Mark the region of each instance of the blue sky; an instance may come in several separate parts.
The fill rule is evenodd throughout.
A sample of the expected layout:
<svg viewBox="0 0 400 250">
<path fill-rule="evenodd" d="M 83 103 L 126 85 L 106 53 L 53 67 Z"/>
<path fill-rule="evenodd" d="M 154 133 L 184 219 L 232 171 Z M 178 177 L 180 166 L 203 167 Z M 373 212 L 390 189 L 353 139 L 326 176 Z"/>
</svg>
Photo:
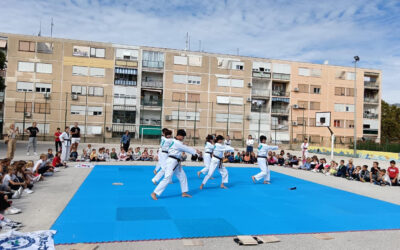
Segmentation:
<svg viewBox="0 0 400 250">
<path fill-rule="evenodd" d="M 274 0 L 257 1 L 247 0 L 230 1 L 204 0 L 200 1 L 178 0 L 163 1 L 149 0 L 143 1 L 127 0 L 1 0 L 0 31 L 4 32 L 28 34 L 38 34 L 40 20 L 42 24 L 42 35 L 46 36 L 50 35 L 50 21 L 53 16 L 55 25 L 53 35 L 57 37 L 110 42 L 133 45 L 143 45 L 181 49 L 185 47 L 185 33 L 190 32 L 192 50 L 198 50 L 201 39 L 203 51 L 236 54 L 238 48 L 241 55 L 293 60 L 320 63 L 326 60 L 331 64 L 351 66 L 354 54 L 361 56 L 360 67 L 383 69 L 383 99 L 391 103 L 400 102 L 400 87 L 398 82 L 400 78 L 400 2 L 396 0 L 312 0 L 306 1 Z"/>
</svg>

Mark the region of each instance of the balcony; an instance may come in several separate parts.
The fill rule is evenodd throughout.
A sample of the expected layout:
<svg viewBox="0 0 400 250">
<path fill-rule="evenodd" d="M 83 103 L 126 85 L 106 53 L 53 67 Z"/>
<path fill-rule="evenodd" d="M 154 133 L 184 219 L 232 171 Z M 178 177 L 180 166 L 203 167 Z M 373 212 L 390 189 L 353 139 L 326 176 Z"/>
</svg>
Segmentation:
<svg viewBox="0 0 400 250">
<path fill-rule="evenodd" d="M 265 78 L 269 79 L 271 78 L 271 74 L 270 72 L 254 71 L 253 70 L 252 75 L 253 77 L 258 78 Z"/>
<path fill-rule="evenodd" d="M 263 106 L 253 105 L 251 107 L 251 112 L 262 113 L 269 113 L 269 108 L 267 106 Z"/>
<path fill-rule="evenodd" d="M 379 104 L 379 100 L 378 98 L 368 97 L 364 97 L 364 103 L 373 104 Z"/>
<path fill-rule="evenodd" d="M 290 96 L 290 92 L 288 92 L 280 90 L 272 90 L 272 96 L 284 97 L 288 97 Z"/>
<path fill-rule="evenodd" d="M 120 79 L 115 79 L 114 82 L 115 85 L 131 86 L 136 86 L 137 84 L 137 82 L 135 81 Z"/>
<path fill-rule="evenodd" d="M 162 101 L 160 100 L 147 100 L 143 98 L 141 100 L 141 104 L 142 106 L 157 107 L 161 107 L 162 105 Z"/>
<path fill-rule="evenodd" d="M 273 74 L 273 79 L 275 80 L 286 81 L 290 81 L 290 74 L 274 73 Z"/>
<path fill-rule="evenodd" d="M 365 113 L 363 114 L 363 118 L 370 119 L 378 119 L 379 116 L 377 115 L 379 114 Z"/>
<path fill-rule="evenodd" d="M 4 102 L 4 97 L 5 93 L 4 92 L 0 92 L 0 102 Z"/>
<path fill-rule="evenodd" d="M 379 91 L 379 84 L 378 82 L 370 81 L 364 81 L 364 88 L 373 89 L 378 89 Z"/>
<path fill-rule="evenodd" d="M 162 61 L 153 61 L 143 60 L 142 63 L 142 67 L 147 69 L 147 71 L 161 71 L 164 67 L 164 62 Z"/>
<path fill-rule="evenodd" d="M 288 115 L 289 113 L 289 109 L 283 108 L 276 108 L 272 107 L 271 113 L 273 114 L 284 115 Z"/>
<path fill-rule="evenodd" d="M 161 81 L 142 81 L 142 87 L 145 88 L 163 88 L 163 82 Z"/>
<path fill-rule="evenodd" d="M 366 129 L 364 128 L 363 130 L 363 134 L 366 135 L 378 135 L 378 129 Z"/>
<path fill-rule="evenodd" d="M 260 97 L 269 98 L 270 96 L 270 90 L 264 89 L 256 89 L 252 88 L 252 94 L 251 92 L 252 97 Z"/>
</svg>

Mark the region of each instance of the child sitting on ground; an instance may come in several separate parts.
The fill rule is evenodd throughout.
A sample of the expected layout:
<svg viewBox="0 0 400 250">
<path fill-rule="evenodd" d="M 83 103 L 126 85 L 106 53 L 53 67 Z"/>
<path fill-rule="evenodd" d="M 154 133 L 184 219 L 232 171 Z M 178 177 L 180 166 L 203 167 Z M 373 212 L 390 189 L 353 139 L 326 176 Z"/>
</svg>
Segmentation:
<svg viewBox="0 0 400 250">
<path fill-rule="evenodd" d="M 66 167 L 66 164 L 64 163 L 62 163 L 61 158 L 61 152 L 57 152 L 55 157 L 54 158 L 52 162 L 52 166 L 56 168 L 57 167 Z"/>
<path fill-rule="evenodd" d="M 368 166 L 367 165 L 363 165 L 359 175 L 359 180 L 362 182 L 369 182 L 370 180 L 370 174 L 368 170 Z"/>
<path fill-rule="evenodd" d="M 325 174 L 327 175 L 331 175 L 335 176 L 337 172 L 337 168 L 338 166 L 337 162 L 333 161 L 331 161 L 329 171 Z"/>
<path fill-rule="evenodd" d="M 87 162 L 90 161 L 90 156 L 86 150 L 87 149 L 83 149 L 83 152 L 79 158 L 79 161 L 83 162 Z"/>
<path fill-rule="evenodd" d="M 118 156 L 118 160 L 121 161 L 126 161 L 127 157 L 127 155 L 124 149 L 124 148 L 121 147 L 120 152 Z"/>
<path fill-rule="evenodd" d="M 105 149 L 104 148 L 100 148 L 99 151 L 98 155 L 97 156 L 97 161 L 105 161 L 104 151 Z"/>
<path fill-rule="evenodd" d="M 310 170 L 311 164 L 311 158 L 309 157 L 307 157 L 306 160 L 303 165 L 300 166 L 300 169 L 306 170 Z"/>
<path fill-rule="evenodd" d="M 361 166 L 357 166 L 353 172 L 351 178 L 352 176 L 353 180 L 361 181 L 360 180 Z"/>
<path fill-rule="evenodd" d="M 48 162 L 47 159 L 47 155 L 45 154 L 41 154 L 39 159 L 34 166 L 32 170 L 33 174 L 36 176 L 40 175 L 45 176 L 51 176 L 55 170 Z"/>
<path fill-rule="evenodd" d="M 106 160 L 107 162 L 110 161 L 110 154 L 109 149 L 106 149 L 104 153 L 105 162 Z"/>
<path fill-rule="evenodd" d="M 77 161 L 78 157 L 78 154 L 75 147 L 72 149 L 72 153 L 71 151 L 69 160 L 72 161 Z"/>
<path fill-rule="evenodd" d="M 92 149 L 90 156 L 90 161 L 97 161 L 98 160 L 97 156 L 98 158 L 96 151 L 96 149 Z"/>
<path fill-rule="evenodd" d="M 48 148 L 48 152 L 47 157 L 50 162 L 53 160 L 54 156 L 51 147 L 49 150 Z"/>
<path fill-rule="evenodd" d="M 111 161 L 112 160 L 118 160 L 118 156 L 116 152 L 115 148 L 112 148 L 112 150 L 110 154 Z"/>
<path fill-rule="evenodd" d="M 386 169 L 383 169 L 379 171 L 379 176 L 378 176 L 376 181 L 374 183 L 377 185 L 386 186 L 386 185 L 390 186 L 391 185 L 391 181 L 389 176 L 386 171 Z"/>
</svg>

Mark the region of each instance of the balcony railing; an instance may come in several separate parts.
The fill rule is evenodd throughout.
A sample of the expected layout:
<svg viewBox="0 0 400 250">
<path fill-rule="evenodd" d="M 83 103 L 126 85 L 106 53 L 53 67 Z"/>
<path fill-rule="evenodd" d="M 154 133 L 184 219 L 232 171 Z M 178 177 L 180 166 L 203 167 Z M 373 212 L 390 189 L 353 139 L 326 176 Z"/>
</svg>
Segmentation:
<svg viewBox="0 0 400 250">
<path fill-rule="evenodd" d="M 4 102 L 4 97 L 5 93 L 4 92 L 0 92 L 0 102 Z"/>
<path fill-rule="evenodd" d="M 290 93 L 288 92 L 283 91 L 279 90 L 272 90 L 272 96 L 289 97 Z"/>
<path fill-rule="evenodd" d="M 261 106 L 262 107 L 258 107 L 257 105 L 252 105 L 251 108 L 251 112 L 255 112 L 260 113 L 258 112 L 265 113 L 269 113 L 269 108 Z"/>
<path fill-rule="evenodd" d="M 290 74 L 274 73 L 273 74 L 273 79 L 277 80 L 281 80 L 288 81 L 290 80 Z"/>
<path fill-rule="evenodd" d="M 162 101 L 160 100 L 149 100 L 141 99 L 141 104 L 144 106 L 160 107 L 162 106 Z"/>
<path fill-rule="evenodd" d="M 372 135 L 377 135 L 378 133 L 378 129 L 363 129 L 363 134 Z"/>
<path fill-rule="evenodd" d="M 364 81 L 364 87 L 366 88 L 370 88 L 379 89 L 379 85 L 378 82 Z"/>
<path fill-rule="evenodd" d="M 252 88 L 252 96 L 267 97 L 271 96 L 270 95 L 270 91 L 269 90 L 261 89 L 256 89 Z"/>
<path fill-rule="evenodd" d="M 363 116 L 363 118 L 372 119 L 378 119 L 379 115 L 378 117 L 378 114 L 364 113 Z"/>
<path fill-rule="evenodd" d="M 155 68 L 160 69 L 164 67 L 164 62 L 162 61 L 153 61 L 143 60 L 142 62 L 142 66 L 148 68 Z"/>
<path fill-rule="evenodd" d="M 114 82 L 115 85 L 133 86 L 135 86 L 138 84 L 136 83 L 138 82 L 134 81 L 119 79 L 115 79 Z"/>
<path fill-rule="evenodd" d="M 271 130 L 282 130 L 280 131 L 284 130 L 288 130 L 289 128 L 288 124 L 280 124 L 274 125 L 274 123 L 271 127 Z"/>
<path fill-rule="evenodd" d="M 252 74 L 253 77 L 264 78 L 271 78 L 271 73 L 267 72 L 255 71 L 253 71 Z"/>
<path fill-rule="evenodd" d="M 287 114 L 289 113 L 289 109 L 279 108 L 272 108 L 271 113 L 274 114 Z"/>
<path fill-rule="evenodd" d="M 142 87 L 153 88 L 163 88 L 163 82 L 161 81 L 142 81 Z"/>
<path fill-rule="evenodd" d="M 161 121 L 159 120 L 143 119 L 141 119 L 141 125 L 148 125 L 159 126 L 161 125 Z"/>
<path fill-rule="evenodd" d="M 367 103 L 371 103 L 378 104 L 379 102 L 378 98 L 376 98 L 364 97 L 364 102 Z"/>
</svg>

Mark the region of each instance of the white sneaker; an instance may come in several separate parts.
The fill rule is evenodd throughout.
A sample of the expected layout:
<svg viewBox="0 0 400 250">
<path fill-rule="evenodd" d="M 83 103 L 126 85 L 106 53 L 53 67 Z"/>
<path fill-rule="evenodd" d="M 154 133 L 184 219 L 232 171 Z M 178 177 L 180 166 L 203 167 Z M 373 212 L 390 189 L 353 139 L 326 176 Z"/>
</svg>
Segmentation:
<svg viewBox="0 0 400 250">
<path fill-rule="evenodd" d="M 34 152 L 34 155 L 37 156 L 37 154 L 38 153 Z"/>
<path fill-rule="evenodd" d="M 21 194 L 17 191 L 15 191 L 12 196 L 12 199 L 19 199 L 21 196 Z"/>
<path fill-rule="evenodd" d="M 59 172 L 61 171 L 57 168 L 54 168 L 54 172 Z"/>
<path fill-rule="evenodd" d="M 28 189 L 24 189 L 24 192 L 28 194 L 31 194 L 35 191 L 31 191 L 33 190 L 26 188 Z"/>
<path fill-rule="evenodd" d="M 28 151 L 26 155 L 29 156 L 30 156 L 30 153 Z"/>
<path fill-rule="evenodd" d="M 37 182 L 40 181 L 41 177 L 41 174 L 40 174 L 37 176 L 33 177 L 32 181 L 33 179 L 33 182 Z"/>
<path fill-rule="evenodd" d="M 18 191 L 22 196 L 22 193 L 24 189 L 21 185 L 20 188 L 19 187 Z"/>
<path fill-rule="evenodd" d="M 13 207 L 8 207 L 10 208 L 6 209 L 4 214 L 7 215 L 11 215 L 21 213 L 21 210 Z"/>
</svg>

